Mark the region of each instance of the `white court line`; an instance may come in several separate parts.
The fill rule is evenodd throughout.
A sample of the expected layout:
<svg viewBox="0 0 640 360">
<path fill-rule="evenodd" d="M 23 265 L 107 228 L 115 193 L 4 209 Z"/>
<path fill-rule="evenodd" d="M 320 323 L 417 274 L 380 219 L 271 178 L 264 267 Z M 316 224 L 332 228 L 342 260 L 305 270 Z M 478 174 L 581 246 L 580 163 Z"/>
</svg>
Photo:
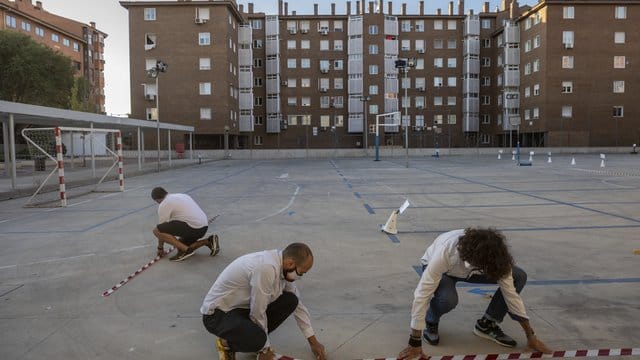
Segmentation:
<svg viewBox="0 0 640 360">
<path fill-rule="evenodd" d="M 296 184 L 296 189 L 288 204 L 283 208 L 276 212 L 259 219 L 256 220 L 256 222 L 259 222 L 277 215 L 283 212 L 289 208 L 293 203 L 295 199 L 295 198 L 299 192 L 300 187 Z"/>
</svg>

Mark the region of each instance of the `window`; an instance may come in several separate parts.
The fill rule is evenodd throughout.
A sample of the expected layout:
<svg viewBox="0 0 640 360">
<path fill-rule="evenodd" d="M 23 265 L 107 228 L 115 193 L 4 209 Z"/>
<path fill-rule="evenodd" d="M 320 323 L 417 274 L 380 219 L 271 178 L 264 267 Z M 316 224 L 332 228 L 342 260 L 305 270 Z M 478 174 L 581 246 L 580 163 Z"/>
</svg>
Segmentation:
<svg viewBox="0 0 640 360">
<path fill-rule="evenodd" d="M 439 88 L 443 86 L 443 78 L 441 77 L 434 77 L 433 80 L 434 81 L 433 83 L 434 87 Z"/>
<path fill-rule="evenodd" d="M 425 28 L 424 24 L 424 20 L 416 20 L 415 23 L 415 31 L 418 32 L 424 32 Z"/>
<path fill-rule="evenodd" d="M 287 102 L 288 105 L 291 106 L 296 106 L 297 104 L 297 97 L 288 97 Z M 289 125 L 294 125 L 292 124 L 291 124 Z"/>
<path fill-rule="evenodd" d="M 415 40 L 415 50 L 419 53 L 424 53 L 425 49 L 424 40 Z"/>
<path fill-rule="evenodd" d="M 258 68 L 262 68 L 263 64 L 263 63 L 262 59 L 257 58 L 259 59 L 254 59 L 254 67 Z"/>
<path fill-rule="evenodd" d="M 489 76 L 485 76 L 482 78 L 481 85 L 482 86 L 490 86 L 491 84 L 491 78 Z"/>
<path fill-rule="evenodd" d="M 536 48 L 540 47 L 541 43 L 541 39 L 540 35 L 536 35 L 534 38 L 533 47 Z"/>
<path fill-rule="evenodd" d="M 343 70 L 344 62 L 342 59 L 337 59 L 333 61 L 333 65 L 335 70 Z"/>
<path fill-rule="evenodd" d="M 287 58 L 287 68 L 291 69 L 295 69 L 297 66 L 297 59 L 293 58 L 289 58 L 288 60 Z"/>
<path fill-rule="evenodd" d="M 540 94 L 540 86 L 539 84 L 535 84 L 533 88 L 533 95 L 535 96 L 539 96 Z"/>
<path fill-rule="evenodd" d="M 532 114 L 533 119 L 539 119 L 539 109 L 538 107 L 534 107 L 532 113 L 533 111 L 533 116 Z"/>
<path fill-rule="evenodd" d="M 310 78 L 302 78 L 300 82 L 300 86 L 303 88 L 309 88 L 310 86 Z"/>
<path fill-rule="evenodd" d="M 455 39 L 449 39 L 447 44 L 447 48 L 450 49 L 456 49 L 456 47 L 457 43 Z"/>
<path fill-rule="evenodd" d="M 626 6 L 616 6 L 615 9 L 615 19 L 626 19 L 627 15 L 627 10 Z"/>
<path fill-rule="evenodd" d="M 197 8 L 196 9 L 196 19 L 199 20 L 208 20 L 210 19 L 210 15 L 209 8 L 205 7 L 199 7 Z"/>
<path fill-rule="evenodd" d="M 378 74 L 378 65 L 369 65 L 369 74 L 373 75 Z"/>
<path fill-rule="evenodd" d="M 369 54 L 378 54 L 378 45 L 372 44 L 371 43 L 368 47 L 369 51 Z"/>
<path fill-rule="evenodd" d="M 52 33 L 51 36 L 51 40 L 55 42 L 59 42 L 59 35 L 55 34 Z"/>
<path fill-rule="evenodd" d="M 152 34 L 149 33 L 145 34 L 145 51 L 147 51 L 152 49 L 156 47 L 157 41 L 157 36 L 156 34 Z"/>
<path fill-rule="evenodd" d="M 444 45 L 444 41 L 441 39 L 436 39 L 433 41 L 433 45 L 434 49 L 443 49 Z"/>
<path fill-rule="evenodd" d="M 63 45 L 69 47 L 70 45 L 70 40 L 66 38 L 63 38 Z"/>
<path fill-rule="evenodd" d="M 424 68 L 424 60 L 423 58 L 419 58 L 415 60 L 415 69 L 419 70 L 423 70 Z"/>
<path fill-rule="evenodd" d="M 330 116 L 328 115 L 321 115 L 320 118 L 320 126 L 324 128 L 328 128 L 330 125 Z"/>
<path fill-rule="evenodd" d="M 25 21 L 22 21 L 22 30 L 29 32 L 31 31 L 31 24 Z"/>
<path fill-rule="evenodd" d="M 416 115 L 415 120 L 415 126 L 419 128 L 423 128 L 425 126 L 424 123 L 424 115 Z"/>
<path fill-rule="evenodd" d="M 200 119 L 203 120 L 210 120 L 211 118 L 211 108 L 200 108 Z"/>
<path fill-rule="evenodd" d="M 482 39 L 482 47 L 485 48 L 490 48 L 491 46 L 491 39 L 489 38 L 486 38 Z"/>
<path fill-rule="evenodd" d="M 531 51 L 531 40 L 529 39 L 530 40 L 526 40 L 525 45 L 525 53 Z"/>
<path fill-rule="evenodd" d="M 311 106 L 311 98 L 309 97 L 302 97 L 301 100 L 301 104 L 303 107 L 307 107 Z"/>
<path fill-rule="evenodd" d="M 288 40 L 287 43 L 287 49 L 296 49 L 296 40 Z"/>
<path fill-rule="evenodd" d="M 562 68 L 569 69 L 573 69 L 574 65 L 574 61 L 573 56 L 563 56 L 562 59 Z"/>
<path fill-rule="evenodd" d="M 298 124 L 298 116 L 296 115 L 288 115 L 287 118 L 288 119 L 287 122 L 289 126 L 294 126 Z"/>
<path fill-rule="evenodd" d="M 616 93 L 624 93 L 625 91 L 625 81 L 623 80 L 621 81 L 613 81 L 613 92 Z"/>
<path fill-rule="evenodd" d="M 455 106 L 457 98 L 454 96 L 450 96 L 448 97 L 447 98 L 447 105 L 450 106 Z"/>
<path fill-rule="evenodd" d="M 625 32 L 615 32 L 614 35 L 614 43 L 619 44 L 624 44 L 626 39 Z"/>
<path fill-rule="evenodd" d="M 287 21 L 287 31 L 291 34 L 296 34 L 297 32 L 297 21 L 293 20 L 291 21 Z"/>
<path fill-rule="evenodd" d="M 343 21 L 339 20 L 335 20 L 334 23 L 334 31 L 337 32 L 342 32 L 343 30 Z"/>
<path fill-rule="evenodd" d="M 563 9 L 563 19 L 574 19 L 574 7 L 572 6 L 564 6 Z"/>
<path fill-rule="evenodd" d="M 211 83 L 209 82 L 202 82 L 200 83 L 199 84 L 199 94 L 202 95 L 211 95 Z"/>
<path fill-rule="evenodd" d="M 75 42 L 73 44 L 73 48 L 75 52 L 79 52 L 80 50 L 80 48 L 79 43 Z"/>
<path fill-rule="evenodd" d="M 411 78 L 407 77 L 403 77 L 401 80 L 401 89 L 407 89 L 411 88 Z"/>
<path fill-rule="evenodd" d="M 261 97 L 255 97 L 254 100 L 254 105 L 257 106 L 263 106 L 263 98 Z"/>
<path fill-rule="evenodd" d="M 488 114 L 481 114 L 480 117 L 482 124 L 490 124 L 490 115 Z"/>
<path fill-rule="evenodd" d="M 343 40 L 334 40 L 334 51 L 342 51 L 343 49 Z"/>
<path fill-rule="evenodd" d="M 572 116 L 572 106 L 562 106 L 561 114 L 562 118 L 571 118 Z"/>
<path fill-rule="evenodd" d="M 443 20 L 434 20 L 434 30 L 443 30 L 444 25 L 443 24 Z"/>
<path fill-rule="evenodd" d="M 421 109 L 424 108 L 425 101 L 425 97 L 423 96 L 416 96 L 415 99 L 415 106 L 417 109 Z"/>
<path fill-rule="evenodd" d="M 623 117 L 624 115 L 624 107 L 622 106 L 614 106 L 613 109 L 613 117 Z"/>
<path fill-rule="evenodd" d="M 202 46 L 210 45 L 210 33 L 208 32 L 202 32 L 200 33 L 199 34 L 199 39 L 198 43 L 201 47 Z"/>
<path fill-rule="evenodd" d="M 411 41 L 409 40 L 401 40 L 401 50 L 404 51 L 410 51 L 410 45 Z"/>
<path fill-rule="evenodd" d="M 310 28 L 310 22 L 307 20 L 302 20 L 299 25 L 300 25 L 299 27 L 302 33 L 308 33 Z"/>
<path fill-rule="evenodd" d="M 488 57 L 483 57 L 481 61 L 482 68 L 483 67 L 490 67 L 491 65 L 491 59 Z"/>
<path fill-rule="evenodd" d="M 261 135 L 258 135 L 254 136 L 254 145 L 261 146 L 259 145 L 263 145 L 263 137 Z"/>
<path fill-rule="evenodd" d="M 369 95 L 378 95 L 378 86 L 376 85 L 370 85 L 369 88 Z"/>
<path fill-rule="evenodd" d="M 456 68 L 457 66 L 457 59 L 455 58 L 448 58 L 447 68 Z"/>
<path fill-rule="evenodd" d="M 443 68 L 443 58 L 434 58 L 434 67 L 437 68 Z"/>
<path fill-rule="evenodd" d="M 434 106 L 439 106 L 443 105 L 443 98 L 440 96 L 436 96 L 432 99 L 434 99 Z"/>
<path fill-rule="evenodd" d="M 481 21 L 481 25 L 482 29 L 490 29 L 491 27 L 491 20 L 489 19 L 482 19 Z"/>
<path fill-rule="evenodd" d="M 624 69 L 626 66 L 626 60 L 625 56 L 614 56 L 614 68 L 619 69 Z"/>
<path fill-rule="evenodd" d="M 562 40 L 562 42 L 565 48 L 573 48 L 574 42 L 574 32 L 572 31 L 563 31 Z"/>
<path fill-rule="evenodd" d="M 447 29 L 450 30 L 456 30 L 457 28 L 457 24 L 456 20 L 448 20 L 447 23 Z"/>
<path fill-rule="evenodd" d="M 531 26 L 532 22 L 530 17 L 525 20 L 525 26 L 524 24 L 525 30 L 527 30 L 531 28 Z"/>
<path fill-rule="evenodd" d="M 41 36 L 39 37 L 44 37 L 44 29 L 40 28 L 41 27 L 36 27 L 35 31 L 36 35 Z"/>
<path fill-rule="evenodd" d="M 540 63 L 539 59 L 535 59 L 533 62 L 533 72 L 538 72 L 540 69 Z"/>
<path fill-rule="evenodd" d="M 329 40 L 321 40 L 320 43 L 320 49 L 321 51 L 325 51 L 329 50 Z"/>
<path fill-rule="evenodd" d="M 443 124 L 443 115 L 441 114 L 437 114 L 435 115 L 434 116 L 434 126 L 437 125 Z"/>
<path fill-rule="evenodd" d="M 254 116 L 254 124 L 257 125 L 263 125 L 263 116 Z"/>
<path fill-rule="evenodd" d="M 370 104 L 369 107 L 369 114 L 378 114 L 378 105 L 372 104 Z"/>
<path fill-rule="evenodd" d="M 481 97 L 481 105 L 490 105 L 490 96 L 486 96 L 486 95 Z"/>
<path fill-rule="evenodd" d="M 447 80 L 447 86 L 450 87 L 456 87 L 456 82 L 457 78 L 455 77 L 448 77 Z"/>
<path fill-rule="evenodd" d="M 378 26 L 376 25 L 370 25 L 368 29 L 370 35 L 377 35 L 378 33 Z"/>
<path fill-rule="evenodd" d="M 526 120 L 530 120 L 531 117 L 530 112 L 531 112 L 530 109 L 525 109 L 524 112 L 524 119 Z"/>
<path fill-rule="evenodd" d="M 262 20 L 256 19 L 252 20 L 251 21 L 251 25 L 252 29 L 262 29 Z"/>
<path fill-rule="evenodd" d="M 209 58 L 199 58 L 199 69 L 202 70 L 210 70 L 211 68 L 211 59 Z"/>
<path fill-rule="evenodd" d="M 18 27 L 17 26 L 17 21 L 15 17 L 9 15 L 5 15 L 5 20 L 7 27 L 14 28 Z"/>
<path fill-rule="evenodd" d="M 290 88 L 296 88 L 297 84 L 297 82 L 296 78 L 288 78 L 287 83 L 287 87 Z"/>
<path fill-rule="evenodd" d="M 300 62 L 300 67 L 304 69 L 307 69 L 311 67 L 311 60 L 308 58 L 302 58 Z"/>
<path fill-rule="evenodd" d="M 263 40 L 259 39 L 257 39 L 253 41 L 253 47 L 254 49 L 258 49 L 263 48 Z"/>
<path fill-rule="evenodd" d="M 456 119 L 456 115 L 454 114 L 448 114 L 447 119 L 448 124 L 450 124 L 455 125 L 457 121 Z"/>
<path fill-rule="evenodd" d="M 573 84 L 572 81 L 563 81 L 562 84 L 562 93 L 572 93 Z"/>
<path fill-rule="evenodd" d="M 401 31 L 404 32 L 410 32 L 411 30 L 411 21 L 409 20 L 402 20 L 401 25 Z"/>
<path fill-rule="evenodd" d="M 540 23 L 541 21 L 541 16 L 540 12 L 538 12 L 534 14 L 534 25 L 536 25 Z"/>
<path fill-rule="evenodd" d="M 147 21 L 155 21 L 156 19 L 156 9 L 154 8 L 144 8 L 144 20 Z"/>
<path fill-rule="evenodd" d="M 259 77 L 255 77 L 257 78 L 254 78 L 254 87 L 262 87 L 263 85 L 263 79 Z"/>
<path fill-rule="evenodd" d="M 531 88 L 529 87 L 525 87 L 524 91 L 524 95 L 526 99 L 527 98 L 531 96 Z"/>
</svg>

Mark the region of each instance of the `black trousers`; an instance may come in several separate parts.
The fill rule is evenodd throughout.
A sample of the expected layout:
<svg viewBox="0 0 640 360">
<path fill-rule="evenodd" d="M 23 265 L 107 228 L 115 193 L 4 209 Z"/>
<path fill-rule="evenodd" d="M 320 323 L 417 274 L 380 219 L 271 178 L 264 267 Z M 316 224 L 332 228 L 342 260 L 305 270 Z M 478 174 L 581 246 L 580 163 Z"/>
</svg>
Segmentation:
<svg viewBox="0 0 640 360">
<path fill-rule="evenodd" d="M 206 329 L 211 333 L 227 341 L 232 352 L 256 352 L 262 349 L 267 339 L 267 335 L 261 327 L 252 321 L 249 316 L 250 314 L 250 309 L 236 309 L 226 312 L 216 309 L 212 315 L 203 315 L 203 322 Z M 298 299 L 295 294 L 288 292 L 282 292 L 284 293 L 268 306 L 266 311 L 268 332 L 270 333 L 280 325 L 291 315 L 298 305 Z"/>
</svg>

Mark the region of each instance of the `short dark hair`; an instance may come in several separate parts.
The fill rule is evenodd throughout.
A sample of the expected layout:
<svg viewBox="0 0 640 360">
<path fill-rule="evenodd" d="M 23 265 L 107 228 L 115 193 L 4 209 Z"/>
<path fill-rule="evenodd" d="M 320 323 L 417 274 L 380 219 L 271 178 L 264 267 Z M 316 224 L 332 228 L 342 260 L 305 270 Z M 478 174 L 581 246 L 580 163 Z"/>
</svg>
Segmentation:
<svg viewBox="0 0 640 360">
<path fill-rule="evenodd" d="M 156 187 L 152 190 L 151 195 L 152 199 L 157 201 L 158 200 L 162 200 L 165 198 L 168 193 L 164 188 L 160 187 Z"/>
<path fill-rule="evenodd" d="M 290 243 L 283 251 L 283 258 L 289 258 L 293 259 L 296 265 L 300 265 L 304 262 L 310 257 L 313 257 L 311 250 L 306 244 L 300 243 Z"/>
<path fill-rule="evenodd" d="M 507 245 L 505 236 L 500 232 L 493 228 L 466 228 L 464 234 L 459 239 L 457 249 L 462 260 L 467 262 L 477 269 L 481 271 L 490 278 L 497 281 L 505 276 L 511 271 L 514 262 Z"/>
</svg>

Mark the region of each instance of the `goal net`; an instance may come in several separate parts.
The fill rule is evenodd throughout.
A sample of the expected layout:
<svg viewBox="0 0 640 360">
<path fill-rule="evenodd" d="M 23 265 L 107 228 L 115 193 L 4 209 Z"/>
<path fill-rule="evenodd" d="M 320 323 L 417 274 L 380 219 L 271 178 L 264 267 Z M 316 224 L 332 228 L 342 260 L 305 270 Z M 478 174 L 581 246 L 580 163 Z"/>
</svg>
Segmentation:
<svg viewBox="0 0 640 360">
<path fill-rule="evenodd" d="M 62 127 L 52 128 L 26 128 L 21 131 L 28 145 L 29 155 L 33 163 L 32 173 L 34 192 L 28 200 L 24 207 L 45 206 L 67 206 L 69 198 L 95 191 L 124 191 L 124 180 L 122 156 L 122 142 L 120 130 L 112 129 L 99 129 Z"/>
</svg>

